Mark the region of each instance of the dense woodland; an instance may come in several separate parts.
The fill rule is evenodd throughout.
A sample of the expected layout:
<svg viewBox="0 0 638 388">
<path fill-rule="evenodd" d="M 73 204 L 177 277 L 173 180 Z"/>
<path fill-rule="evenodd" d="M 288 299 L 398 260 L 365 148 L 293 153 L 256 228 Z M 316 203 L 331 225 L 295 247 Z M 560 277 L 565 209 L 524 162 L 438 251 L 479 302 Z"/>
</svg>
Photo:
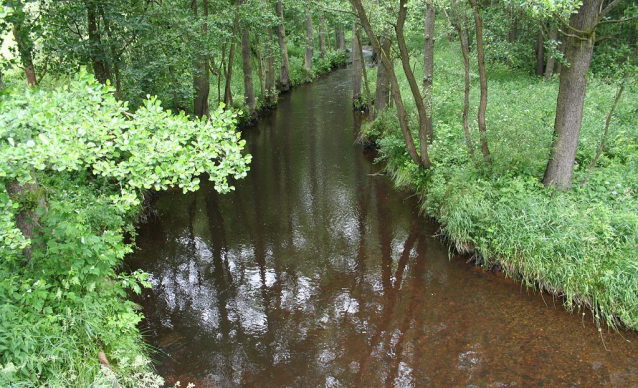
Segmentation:
<svg viewBox="0 0 638 388">
<path fill-rule="evenodd" d="M 221 193 L 232 190 L 232 180 L 248 175 L 250 160 L 236 127 L 259 119 L 259 113 L 275 107 L 279 95 L 351 60 L 353 108 L 370 112 L 361 141 L 376 148 L 397 185 L 418 192 L 424 213 L 439 220 L 452 245 L 486 267 L 497 267 L 525 284 L 565 297 L 566 308 L 587 307 L 594 311 L 595 324 L 638 329 L 638 197 L 638 96 L 636 85 L 638 3 L 629 0 L 539 1 L 422 0 L 418 1 L 125 0 L 3 1 L 0 10 L 2 53 L 0 60 L 0 316 L 0 386 L 160 386 L 136 326 L 142 315 L 125 296 L 148 285 L 146 274 L 118 272 L 124 256 L 134 248 L 135 223 L 141 219 L 148 194 L 174 187 L 193 192 L 204 175 Z M 372 50 L 371 60 L 363 60 L 367 50 Z"/>
</svg>

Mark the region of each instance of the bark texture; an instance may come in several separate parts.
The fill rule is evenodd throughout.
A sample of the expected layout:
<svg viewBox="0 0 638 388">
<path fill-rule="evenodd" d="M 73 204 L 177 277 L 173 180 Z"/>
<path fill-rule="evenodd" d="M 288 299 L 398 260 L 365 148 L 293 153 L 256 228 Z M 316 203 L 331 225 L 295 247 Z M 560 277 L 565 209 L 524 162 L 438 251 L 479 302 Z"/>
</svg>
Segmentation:
<svg viewBox="0 0 638 388">
<path fill-rule="evenodd" d="M 195 93 L 193 101 L 193 111 L 196 117 L 201 118 L 209 116 L 208 98 L 210 90 L 209 59 L 207 55 L 201 54 L 203 55 L 198 55 L 194 64 L 193 75 L 193 85 Z M 208 17 L 208 0 L 204 0 L 203 5 L 203 16 Z M 202 36 L 205 40 L 208 32 L 207 29 L 208 27 L 206 21 L 202 25 Z M 198 15 L 198 9 L 197 2 L 193 0 L 191 7 L 196 18 Z"/>
<path fill-rule="evenodd" d="M 352 29 L 352 50 L 351 54 L 352 58 L 352 80 L 353 89 L 352 100 L 353 106 L 358 106 L 360 103 L 362 91 L 362 61 L 361 52 L 358 39 L 356 39 L 357 33 L 357 27 L 356 22 L 353 22 Z"/>
<path fill-rule="evenodd" d="M 487 104 L 488 92 L 487 80 L 484 55 L 482 19 L 480 13 L 477 3 L 477 0 L 469 0 L 472 6 L 476 27 L 476 33 L 477 51 L 480 85 L 480 99 L 477 118 L 483 159 L 487 162 L 489 162 L 491 158 L 486 135 L 486 124 L 485 117 Z"/>
<path fill-rule="evenodd" d="M 233 66 L 235 49 L 236 45 L 236 39 L 238 35 L 239 25 L 239 13 L 236 9 L 233 30 L 233 34 L 231 38 L 226 77 L 224 97 L 224 104 L 227 106 L 233 106 L 232 98 L 232 94 L 231 85 Z M 240 5 L 241 0 L 236 0 L 236 6 Z"/>
<path fill-rule="evenodd" d="M 95 77 L 100 83 L 104 84 L 111 79 L 110 70 L 106 56 L 104 52 L 99 29 L 98 12 L 97 3 L 94 1 L 85 1 L 87 12 L 88 35 L 88 39 L 90 56 Z"/>
<path fill-rule="evenodd" d="M 284 19 L 283 9 L 283 5 L 281 1 L 277 1 L 276 6 L 276 11 L 279 19 L 279 23 L 277 29 L 278 36 L 278 40 L 281 51 L 281 63 L 279 85 L 279 89 L 282 91 L 288 91 L 290 88 L 290 69 L 287 46 Z"/>
<path fill-rule="evenodd" d="M 562 69 L 560 80 L 554 128 L 554 140 L 543 180 L 545 186 L 553 186 L 561 190 L 566 190 L 571 186 L 574 166 L 582 120 L 585 95 L 587 83 L 586 75 L 589 68 L 596 38 L 595 30 L 601 16 L 601 11 L 603 0 L 585 0 L 577 13 L 571 16 L 569 26 L 570 35 L 567 39 L 566 46 L 566 59 L 570 66 Z"/>
<path fill-rule="evenodd" d="M 305 49 L 304 64 L 304 68 L 308 75 L 312 73 L 312 63 L 314 40 L 314 31 L 312 19 L 312 15 L 308 9 L 306 11 L 306 40 Z"/>
<path fill-rule="evenodd" d="M 423 79 L 424 99 L 427 111 L 430 113 L 427 118 L 428 139 L 431 143 L 434 137 L 432 119 L 432 90 L 433 80 L 434 58 L 435 26 L 435 9 L 433 0 L 429 0 L 426 4 L 425 19 L 424 48 L 424 70 Z"/>
<path fill-rule="evenodd" d="M 377 67 L 377 80 L 375 94 L 373 117 L 377 117 L 388 105 L 390 94 L 389 79 L 383 63 L 379 63 Z M 382 37 L 380 37 L 380 47 L 383 52 L 389 53 L 392 41 L 389 36 L 389 31 L 385 31 Z M 378 53 L 378 57 L 384 54 Z"/>
<path fill-rule="evenodd" d="M 242 62 L 243 72 L 244 88 L 245 102 L 248 116 L 250 121 L 254 118 L 256 102 L 253 81 L 252 59 L 251 54 L 249 30 L 246 27 L 243 31 L 241 40 L 242 54 Z"/>
<path fill-rule="evenodd" d="M 38 213 L 38 209 L 46 209 L 46 202 L 45 197 L 36 180 L 33 177 L 33 183 L 20 183 L 16 179 L 6 185 L 7 193 L 11 200 L 21 204 L 21 210 L 15 217 L 16 225 L 26 239 L 32 240 L 34 237 L 39 225 L 39 221 L 41 217 Z M 27 263 L 30 261 L 33 253 L 33 244 L 22 250 Z"/>
<path fill-rule="evenodd" d="M 544 43 L 544 39 L 542 29 L 539 28 L 537 36 L 536 49 L 536 69 L 535 74 L 538 76 L 542 76 L 544 73 L 544 56 L 545 52 Z"/>
<path fill-rule="evenodd" d="M 551 80 L 552 76 L 553 76 L 553 72 L 555 61 L 555 59 L 551 52 L 549 52 L 548 55 L 544 76 L 546 80 Z M 557 38 L 557 28 L 554 24 L 550 29 L 549 40 L 556 40 Z"/>
</svg>

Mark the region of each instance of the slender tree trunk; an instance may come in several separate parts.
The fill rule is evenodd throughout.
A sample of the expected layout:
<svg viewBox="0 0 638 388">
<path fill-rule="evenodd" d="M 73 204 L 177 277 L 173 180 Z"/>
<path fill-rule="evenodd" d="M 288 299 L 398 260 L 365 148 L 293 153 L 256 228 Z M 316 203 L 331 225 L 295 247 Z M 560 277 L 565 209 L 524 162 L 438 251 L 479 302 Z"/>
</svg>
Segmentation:
<svg viewBox="0 0 638 388">
<path fill-rule="evenodd" d="M 477 52 L 480 83 L 480 99 L 478 113 L 478 126 L 481 144 L 481 148 L 484 160 L 488 163 L 491 159 L 486 136 L 486 125 L 485 118 L 488 94 L 486 70 L 485 66 L 483 40 L 483 34 L 482 21 L 476 0 L 470 0 L 472 6 L 476 27 Z"/>
<path fill-rule="evenodd" d="M 638 53 L 638 48 L 635 48 L 627 63 L 627 69 L 623 76 L 619 90 L 618 90 L 611 109 L 607 116 L 604 129 L 597 152 L 590 165 L 585 178 L 582 184 L 582 188 L 587 185 L 589 178 L 597 163 L 605 147 L 611 121 L 611 119 L 624 91 L 626 83 L 632 73 L 632 69 L 631 65 L 633 61 Z"/>
<path fill-rule="evenodd" d="M 358 44 L 359 52 L 359 56 L 361 59 L 361 65 L 364 82 L 366 93 L 366 99 L 365 110 L 369 110 L 371 106 L 371 96 L 370 91 L 367 74 L 367 70 L 366 65 L 364 60 L 362 42 L 360 30 L 357 30 L 356 37 Z"/>
<path fill-rule="evenodd" d="M 264 63 L 265 67 L 265 89 L 266 95 L 265 100 L 267 105 L 270 106 L 274 105 L 276 103 L 277 95 L 276 87 L 275 64 L 275 58 L 270 47 L 273 41 L 273 33 L 271 28 L 266 28 L 266 36 L 268 37 L 267 41 L 268 43 L 266 46 Z"/>
<path fill-rule="evenodd" d="M 631 47 L 633 47 L 635 43 L 636 27 L 636 26 L 635 22 L 631 24 L 628 36 L 628 45 Z"/>
<path fill-rule="evenodd" d="M 376 85 L 374 106 L 373 115 L 375 118 L 387 107 L 390 97 L 389 79 L 383 63 L 379 63 L 377 66 L 377 81 Z M 381 51 L 389 53 L 392 41 L 389 37 L 389 31 L 386 30 L 381 38 Z M 378 53 L 379 57 L 384 54 Z"/>
<path fill-rule="evenodd" d="M 254 38 L 255 40 L 255 44 L 256 48 L 255 53 L 258 66 L 258 75 L 260 87 L 260 97 L 263 102 L 266 98 L 265 85 L 265 78 L 264 59 L 262 55 L 261 45 L 260 43 L 259 34 L 256 34 Z"/>
<path fill-rule="evenodd" d="M 338 40 L 339 50 L 344 51 L 346 51 L 346 46 L 344 32 L 342 27 L 340 25 L 340 27 L 338 30 Z"/>
<path fill-rule="evenodd" d="M 208 98 L 210 90 L 209 60 L 207 55 L 198 55 L 194 64 L 193 75 L 193 85 L 195 93 L 193 101 L 193 111 L 196 117 L 201 118 L 209 116 Z M 205 19 L 208 15 L 208 0 L 203 0 L 203 16 Z M 192 1 L 191 6 L 193 13 L 196 18 L 198 17 L 198 9 L 196 1 Z M 202 25 L 202 36 L 205 41 L 207 34 L 207 24 L 205 21 Z"/>
<path fill-rule="evenodd" d="M 24 28 L 20 22 L 15 22 L 13 25 L 13 35 L 18 47 L 18 51 L 20 55 L 20 59 L 24 68 L 26 78 L 29 86 L 32 87 L 36 86 L 37 82 L 32 54 L 32 45 L 29 40 L 28 33 Z"/>
<path fill-rule="evenodd" d="M 4 87 L 2 75 L 2 70 L 0 67 L 0 89 L 1 91 Z"/>
<path fill-rule="evenodd" d="M 111 77 L 109 66 L 103 48 L 101 40 L 101 35 L 99 30 L 97 5 L 95 1 L 91 0 L 87 0 L 85 3 L 87 10 L 88 36 L 88 41 L 90 48 L 90 55 L 95 77 L 100 83 L 105 84 Z"/>
<path fill-rule="evenodd" d="M 326 40 L 325 21 L 321 13 L 319 15 L 319 41 L 320 57 L 325 60 L 326 54 Z"/>
<path fill-rule="evenodd" d="M 238 35 L 239 25 L 239 13 L 237 9 L 235 11 L 235 16 L 233 28 L 233 32 L 231 40 L 226 78 L 224 98 L 224 104 L 227 106 L 233 106 L 232 97 L 232 93 L 231 86 L 233 65 L 234 59 L 234 55 L 236 43 L 236 39 Z M 241 0 L 236 0 L 236 7 L 240 5 Z"/>
<path fill-rule="evenodd" d="M 435 23 L 435 9 L 433 0 L 429 0 L 426 4 L 425 19 L 424 53 L 424 70 L 423 77 L 424 99 L 426 105 L 426 109 L 431 113 L 427 116 L 428 139 L 431 143 L 434 137 L 432 119 L 432 90 L 433 80 L 434 58 Z"/>
<path fill-rule="evenodd" d="M 314 33 L 312 20 L 312 16 L 309 9 L 306 7 L 306 41 L 304 61 L 304 68 L 307 74 L 312 74 L 312 63 L 314 40 Z"/>
<path fill-rule="evenodd" d="M 408 123 L 407 114 L 402 98 L 395 71 L 388 52 L 382 51 L 379 41 L 373 31 L 366 13 L 360 0 L 351 0 L 357 12 L 359 18 L 375 50 L 380 53 L 382 63 L 385 68 L 390 81 L 392 93 L 392 97 L 396 106 L 398 119 L 408 154 L 413 162 L 421 167 L 427 168 L 431 167 L 428 155 L 420 157 L 416 149 Z"/>
<path fill-rule="evenodd" d="M 104 23 L 104 27 L 108 38 L 109 43 L 109 47 L 111 54 L 111 58 L 113 65 L 113 70 L 115 79 L 116 93 L 116 98 L 121 100 L 121 88 L 122 90 L 121 81 L 119 63 L 119 59 L 120 55 L 118 55 L 114 42 L 115 40 L 113 36 L 110 24 L 110 21 L 106 14 L 104 10 L 104 4 L 100 4 L 99 7 L 100 14 Z"/>
<path fill-rule="evenodd" d="M 516 41 L 517 33 L 517 26 L 518 18 L 514 15 L 510 15 L 511 17 L 511 21 L 510 28 L 507 34 L 507 42 L 511 44 L 515 42 Z"/>
<path fill-rule="evenodd" d="M 569 26 L 570 35 L 567 40 L 566 47 L 566 59 L 570 66 L 563 69 L 560 80 L 554 128 L 554 138 L 549 159 L 543 179 L 544 186 L 553 186 L 560 190 L 567 190 L 571 185 L 583 114 L 583 110 L 587 81 L 586 76 L 589 68 L 596 39 L 595 30 L 599 21 L 603 0 L 585 0 L 577 12 L 571 16 Z"/>
<path fill-rule="evenodd" d="M 249 31 L 246 27 L 243 31 L 241 40 L 243 73 L 245 100 L 249 121 L 252 121 L 255 113 L 255 108 L 256 104 L 253 81 L 253 72 L 252 68 Z"/>
<path fill-rule="evenodd" d="M 353 22 L 352 27 L 352 54 L 351 52 L 352 60 L 352 75 L 353 79 L 352 83 L 353 87 L 352 101 L 353 107 L 359 107 L 361 104 L 362 82 L 362 62 L 361 51 L 359 46 L 359 42 L 356 38 L 357 34 L 357 26 L 356 22 Z"/>
<path fill-rule="evenodd" d="M 407 15 L 407 0 L 400 0 L 400 8 L 397 22 L 395 26 L 395 30 L 400 54 L 401 63 L 409 85 L 417 109 L 419 120 L 419 140 L 421 161 L 423 166 L 429 168 L 430 163 L 428 151 L 428 134 L 433 131 L 428 126 L 431 122 L 417 82 L 409 62 L 409 53 L 405 42 L 404 31 L 404 25 Z"/>
<path fill-rule="evenodd" d="M 460 42 L 464 65 L 464 104 L 462 116 L 463 125 L 466 142 L 470 155 L 474 155 L 474 149 L 469 127 L 469 120 L 468 120 L 470 100 L 470 67 L 469 44 L 469 38 L 467 30 L 460 20 L 459 22 L 454 25 L 459 35 Z"/>
<path fill-rule="evenodd" d="M 290 68 L 288 54 L 284 21 L 283 6 L 281 1 L 277 1 L 276 6 L 276 11 L 279 18 L 279 22 L 277 31 L 278 33 L 278 40 L 281 51 L 282 58 L 281 63 L 282 61 L 280 72 L 279 89 L 282 91 L 288 91 L 290 88 L 290 80 L 289 76 L 290 72 Z"/>
<path fill-rule="evenodd" d="M 554 55 L 550 52 L 549 51 L 545 70 L 545 71 L 544 75 L 546 80 L 550 80 L 552 79 L 555 60 Z M 551 40 L 556 40 L 557 38 L 557 27 L 554 25 L 551 26 L 549 38 Z"/>
<path fill-rule="evenodd" d="M 544 40 L 543 33 L 541 28 L 539 28 L 537 36 L 536 51 L 536 70 L 535 74 L 538 76 L 542 76 L 544 73 L 545 64 L 544 57 L 545 50 L 544 45 Z"/>
<path fill-rule="evenodd" d="M 559 47 L 559 51 L 563 54 L 563 58 L 564 57 L 566 46 L 566 39 L 567 37 L 563 35 L 561 35 L 561 43 Z M 561 62 L 558 62 L 558 64 L 556 66 L 555 74 L 560 75 L 562 71 L 562 67 L 563 67 Z"/>
</svg>

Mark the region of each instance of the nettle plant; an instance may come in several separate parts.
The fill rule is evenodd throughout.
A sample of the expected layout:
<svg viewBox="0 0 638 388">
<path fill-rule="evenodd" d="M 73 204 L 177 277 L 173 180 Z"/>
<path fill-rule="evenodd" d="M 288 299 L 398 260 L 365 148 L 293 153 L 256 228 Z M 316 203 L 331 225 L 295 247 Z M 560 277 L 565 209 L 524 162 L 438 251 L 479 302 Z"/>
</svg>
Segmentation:
<svg viewBox="0 0 638 388">
<path fill-rule="evenodd" d="M 198 190 L 201 176 L 208 176 L 220 194 L 232 190 L 229 179 L 246 177 L 251 156 L 242 153 L 245 142 L 235 130 L 236 114 L 219 108 L 208 120 L 195 120 L 163 110 L 156 98 L 149 97 L 137 111 L 129 112 L 127 104 L 115 99 L 112 88 L 99 83 L 84 70 L 68 85 L 53 91 L 29 90 L 23 93 L 6 93 L 0 97 L 0 317 L 0 386 L 39 385 L 43 382 L 68 386 L 87 386 L 99 373 L 97 351 L 103 349 L 111 358 L 113 371 L 130 377 L 139 372 L 128 367 L 118 369 L 118 358 L 133 359 L 142 348 L 136 326 L 140 318 L 132 303 L 123 301 L 127 288 L 137 292 L 147 283 L 145 273 L 119 274 L 115 271 L 125 254 L 131 251 L 131 243 L 126 243 L 125 233 L 133 231 L 131 224 L 146 191 L 180 187 L 184 192 Z M 146 363 L 138 363 L 143 370 Z"/>
</svg>

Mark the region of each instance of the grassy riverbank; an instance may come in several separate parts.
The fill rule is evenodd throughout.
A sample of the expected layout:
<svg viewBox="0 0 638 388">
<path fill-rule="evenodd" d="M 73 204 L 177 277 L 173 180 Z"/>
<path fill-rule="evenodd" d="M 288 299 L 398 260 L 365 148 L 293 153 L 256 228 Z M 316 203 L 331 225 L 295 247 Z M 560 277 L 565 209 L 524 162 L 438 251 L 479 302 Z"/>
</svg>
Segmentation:
<svg viewBox="0 0 638 388">
<path fill-rule="evenodd" d="M 397 185 L 416 191 L 420 197 L 423 212 L 439 221 L 445 234 L 459 251 L 473 253 L 480 264 L 487 267 L 499 263 L 507 275 L 519 280 L 528 287 L 539 288 L 565 298 L 565 307 L 572 311 L 579 305 L 594 309 L 596 319 L 611 326 L 638 329 L 638 124 L 636 120 L 638 95 L 634 84 L 628 87 L 615 112 L 604 152 L 585 187 L 581 186 L 601 139 L 607 115 L 612 105 L 618 86 L 607 84 L 594 76 L 590 78 L 573 188 L 566 193 L 544 188 L 540 183 L 550 150 L 558 84 L 556 79 L 549 82 L 495 63 L 487 68 L 489 92 L 487 114 L 488 139 L 493 161 L 490 165 L 469 154 L 462 129 L 463 85 L 462 57 L 455 44 L 440 40 L 435 49 L 435 60 L 433 108 L 435 139 L 431 147 L 432 168 L 428 171 L 418 169 L 410 162 L 404 146 L 395 113 L 392 109 L 365 129 L 367 136 L 376 138 L 387 167 Z M 478 73 L 473 68 L 470 118 L 473 138 L 477 149 L 476 110 L 478 103 Z M 414 104 L 410 106 L 412 128 L 417 128 Z M 409 95 L 408 83 L 402 79 L 403 96 Z"/>
</svg>

